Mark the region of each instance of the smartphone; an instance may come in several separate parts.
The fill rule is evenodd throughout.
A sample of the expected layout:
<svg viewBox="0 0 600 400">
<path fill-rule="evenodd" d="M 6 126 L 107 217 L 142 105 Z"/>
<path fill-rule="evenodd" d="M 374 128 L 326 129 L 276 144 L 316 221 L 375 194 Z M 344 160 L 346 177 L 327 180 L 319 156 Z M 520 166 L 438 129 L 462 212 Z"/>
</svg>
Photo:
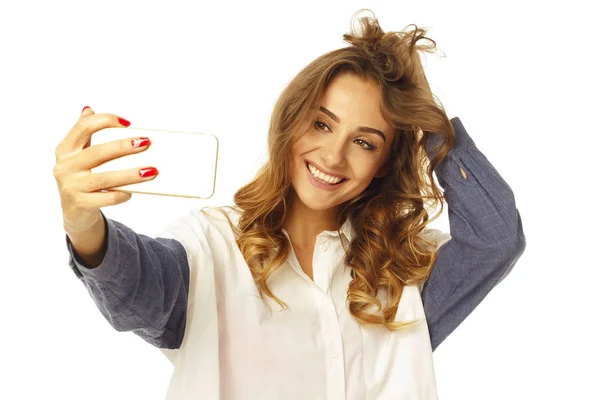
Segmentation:
<svg viewBox="0 0 600 400">
<path fill-rule="evenodd" d="M 137 137 L 148 137 L 151 143 L 147 149 L 139 153 L 126 155 L 106 162 L 92 169 L 93 173 L 148 167 L 152 166 L 158 168 L 158 175 L 152 180 L 110 188 L 112 190 L 118 190 L 131 193 L 139 193 L 205 199 L 210 198 L 214 193 L 216 181 L 216 171 L 218 155 L 218 138 L 214 135 L 205 133 L 132 128 L 105 128 L 94 133 L 91 138 L 91 145 L 99 144 L 116 140 Z"/>
</svg>

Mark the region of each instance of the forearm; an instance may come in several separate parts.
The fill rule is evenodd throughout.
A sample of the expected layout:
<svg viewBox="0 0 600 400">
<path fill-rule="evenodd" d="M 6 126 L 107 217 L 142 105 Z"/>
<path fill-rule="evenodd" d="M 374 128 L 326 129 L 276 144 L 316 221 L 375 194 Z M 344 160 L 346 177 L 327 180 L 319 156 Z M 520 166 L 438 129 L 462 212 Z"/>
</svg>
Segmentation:
<svg viewBox="0 0 600 400">
<path fill-rule="evenodd" d="M 525 237 L 521 220 L 512 189 L 475 145 L 458 119 L 452 120 L 457 136 L 457 143 L 445 160 L 436 167 L 436 174 L 447 199 L 451 239 L 439 248 L 437 260 L 429 278 L 423 287 L 422 295 L 433 347 L 434 349 L 466 318 L 498 283 L 507 276 L 525 249 Z"/>
<path fill-rule="evenodd" d="M 455 145 L 445 159 L 437 165 L 435 170 L 439 183 L 443 189 L 448 208 L 451 232 L 453 239 L 479 249 L 505 246 L 507 241 L 518 242 L 519 227 L 515 197 L 511 188 L 486 157 L 477 147 L 458 117 L 454 117 L 451 121 L 455 130 L 456 138 Z M 428 152 L 432 153 L 433 146 L 439 138 L 434 137 L 428 145 Z"/>
<path fill-rule="evenodd" d="M 176 348 L 181 342 L 185 326 L 189 279 L 189 267 L 185 248 L 177 240 L 166 238 L 153 238 L 137 233 L 125 225 L 114 220 L 106 219 L 106 253 L 100 264 L 92 269 L 81 263 L 68 236 L 66 240 L 70 254 L 69 263 L 74 272 L 86 287 L 93 300 L 109 323 L 118 331 L 131 331 L 156 347 L 167 348 Z"/>
</svg>

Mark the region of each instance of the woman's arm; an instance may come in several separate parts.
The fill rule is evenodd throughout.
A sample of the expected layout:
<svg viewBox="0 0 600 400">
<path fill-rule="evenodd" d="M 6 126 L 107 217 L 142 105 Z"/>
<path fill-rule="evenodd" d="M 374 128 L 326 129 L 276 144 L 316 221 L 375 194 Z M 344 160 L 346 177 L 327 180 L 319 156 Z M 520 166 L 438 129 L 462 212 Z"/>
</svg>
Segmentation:
<svg viewBox="0 0 600 400">
<path fill-rule="evenodd" d="M 172 349 L 178 348 L 182 341 L 185 328 L 189 283 L 189 265 L 186 250 L 179 240 L 164 238 L 153 238 L 136 233 L 125 225 L 101 215 L 106 224 L 106 252 L 98 267 L 88 268 L 74 251 L 68 234 L 66 240 L 70 256 L 69 263 L 75 274 L 81 279 L 98 308 L 110 324 L 118 331 L 131 331 L 156 347 Z"/>
<path fill-rule="evenodd" d="M 423 286 L 422 297 L 433 350 L 478 306 L 486 296 L 511 270 L 524 251 L 526 243 L 521 220 L 512 190 L 483 154 L 478 150 L 458 117 L 451 119 L 456 133 L 456 144 L 445 160 L 436 167 L 435 171 L 440 185 L 444 190 L 448 208 L 451 239 L 439 247 L 437 260 L 430 276 Z M 435 140 L 427 144 L 429 153 L 433 148 Z"/>
</svg>

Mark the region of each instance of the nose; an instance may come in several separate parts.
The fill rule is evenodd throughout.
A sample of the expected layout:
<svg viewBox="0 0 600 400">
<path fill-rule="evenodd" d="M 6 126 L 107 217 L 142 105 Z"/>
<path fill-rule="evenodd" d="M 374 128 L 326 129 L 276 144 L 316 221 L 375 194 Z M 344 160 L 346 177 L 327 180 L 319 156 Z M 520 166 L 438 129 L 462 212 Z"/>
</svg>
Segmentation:
<svg viewBox="0 0 600 400">
<path fill-rule="evenodd" d="M 345 136 L 340 134 L 341 135 L 331 135 L 323 144 L 320 150 L 320 160 L 324 167 L 330 169 L 339 169 L 345 166 L 346 160 L 346 150 Z"/>
</svg>

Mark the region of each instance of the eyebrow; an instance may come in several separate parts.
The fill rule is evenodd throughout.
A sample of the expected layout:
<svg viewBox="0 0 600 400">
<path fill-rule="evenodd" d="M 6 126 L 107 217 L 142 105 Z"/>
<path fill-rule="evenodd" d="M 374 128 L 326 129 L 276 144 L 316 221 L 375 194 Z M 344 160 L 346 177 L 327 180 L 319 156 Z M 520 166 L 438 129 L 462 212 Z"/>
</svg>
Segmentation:
<svg viewBox="0 0 600 400">
<path fill-rule="evenodd" d="M 384 133 L 379 130 L 372 128 L 363 126 L 359 126 L 358 129 L 359 132 L 368 133 L 373 133 L 379 135 L 383 140 L 385 143 L 386 139 Z M 331 118 L 338 123 L 340 122 L 340 119 L 333 113 L 329 110 L 322 106 L 320 106 L 320 111 L 321 111 L 326 114 Z"/>
</svg>

